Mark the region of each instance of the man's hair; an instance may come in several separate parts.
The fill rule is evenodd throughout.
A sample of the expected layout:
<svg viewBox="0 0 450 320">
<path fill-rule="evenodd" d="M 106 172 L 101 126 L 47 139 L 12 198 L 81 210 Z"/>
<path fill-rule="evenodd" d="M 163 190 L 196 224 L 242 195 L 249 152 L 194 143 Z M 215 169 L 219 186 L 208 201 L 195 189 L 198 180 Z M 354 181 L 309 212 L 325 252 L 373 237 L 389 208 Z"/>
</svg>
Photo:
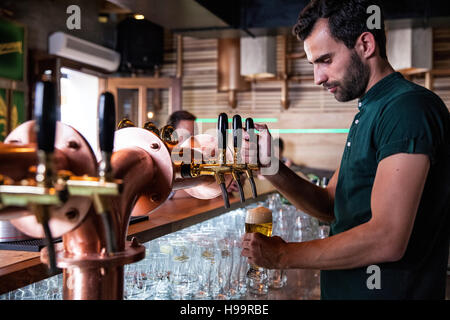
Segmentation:
<svg viewBox="0 0 450 320">
<path fill-rule="evenodd" d="M 189 112 L 184 110 L 179 110 L 181 111 L 176 111 L 171 114 L 167 122 L 168 125 L 172 125 L 175 129 L 178 125 L 181 120 L 187 120 L 194 121 L 196 120 L 196 116 L 195 116 Z"/>
<path fill-rule="evenodd" d="M 338 41 L 341 41 L 350 49 L 354 48 L 357 38 L 364 32 L 368 32 L 372 33 L 378 46 L 381 58 L 387 59 L 386 50 L 386 39 L 384 23 L 384 18 L 381 10 L 380 24 L 380 28 L 369 29 L 367 25 L 367 21 L 371 14 L 366 11 L 372 5 L 376 5 L 381 9 L 379 2 L 376 0 L 312 0 L 300 13 L 297 23 L 293 28 L 293 32 L 299 40 L 304 41 L 311 33 L 317 20 L 321 18 L 327 18 L 331 36 Z"/>
</svg>

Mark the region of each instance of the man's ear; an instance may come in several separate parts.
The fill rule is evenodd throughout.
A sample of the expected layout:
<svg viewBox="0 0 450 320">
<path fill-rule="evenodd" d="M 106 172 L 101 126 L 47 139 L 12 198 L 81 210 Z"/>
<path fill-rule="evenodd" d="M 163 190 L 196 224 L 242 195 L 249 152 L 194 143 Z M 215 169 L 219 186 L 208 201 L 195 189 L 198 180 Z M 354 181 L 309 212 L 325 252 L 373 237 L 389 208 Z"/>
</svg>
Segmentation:
<svg viewBox="0 0 450 320">
<path fill-rule="evenodd" d="M 372 33 L 368 32 L 363 32 L 358 38 L 355 44 L 355 49 L 360 56 L 361 57 L 368 59 L 375 55 L 376 53 L 376 42 L 374 37 Z"/>
</svg>

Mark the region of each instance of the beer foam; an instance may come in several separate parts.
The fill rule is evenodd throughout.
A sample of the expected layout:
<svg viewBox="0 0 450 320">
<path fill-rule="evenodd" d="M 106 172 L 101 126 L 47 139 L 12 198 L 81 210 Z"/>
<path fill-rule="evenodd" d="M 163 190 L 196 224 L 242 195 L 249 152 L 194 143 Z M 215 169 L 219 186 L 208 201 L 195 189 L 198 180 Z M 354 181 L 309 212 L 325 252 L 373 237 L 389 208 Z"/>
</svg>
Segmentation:
<svg viewBox="0 0 450 320">
<path fill-rule="evenodd" d="M 261 206 L 251 209 L 250 208 L 247 212 L 246 219 L 245 223 L 254 224 L 272 223 L 272 211 L 265 207 Z"/>
</svg>

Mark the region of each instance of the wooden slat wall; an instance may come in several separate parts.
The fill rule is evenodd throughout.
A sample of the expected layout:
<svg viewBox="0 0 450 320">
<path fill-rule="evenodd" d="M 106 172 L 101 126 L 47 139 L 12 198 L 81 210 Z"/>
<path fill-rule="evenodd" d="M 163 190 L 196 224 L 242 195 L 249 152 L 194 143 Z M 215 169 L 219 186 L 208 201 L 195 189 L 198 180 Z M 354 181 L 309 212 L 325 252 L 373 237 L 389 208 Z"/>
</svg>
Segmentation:
<svg viewBox="0 0 450 320">
<path fill-rule="evenodd" d="M 334 97 L 321 87 L 314 84 L 312 80 L 289 82 L 289 91 L 290 109 L 284 110 L 281 105 L 281 81 L 260 81 L 252 84 L 251 91 L 237 93 L 237 108 L 233 110 L 228 105 L 228 93 L 217 91 L 217 39 L 199 39 L 183 37 L 183 109 L 191 112 L 199 118 L 214 118 L 221 112 L 226 112 L 230 117 L 237 112 L 243 117 L 266 118 L 277 118 L 279 122 L 267 124 L 272 129 L 333 128 L 348 128 L 357 110 L 355 101 L 344 103 L 337 102 Z M 286 155 L 297 163 L 325 169 L 333 170 L 338 167 L 347 134 L 289 134 L 280 134 L 286 144 Z M 435 68 L 450 68 L 450 29 L 440 29 L 434 32 Z M 165 62 L 160 76 L 176 76 L 176 38 L 167 31 L 165 45 Z M 292 75 L 305 76 L 313 76 L 312 66 L 304 59 L 288 60 L 287 72 Z M 441 96 L 448 106 L 450 106 L 450 78 L 435 78 L 435 91 Z M 288 36 L 287 48 L 289 52 L 303 52 L 303 46 L 294 36 Z M 279 35 L 277 39 L 277 69 L 282 70 L 281 44 L 282 39 Z M 163 109 L 159 116 L 162 120 L 167 117 L 167 94 L 163 99 Z M 200 124 L 200 130 L 214 129 L 215 124 Z M 420 83 L 424 79 L 414 79 Z"/>
<path fill-rule="evenodd" d="M 450 28 L 433 28 L 433 63 L 435 69 L 450 69 Z"/>
</svg>

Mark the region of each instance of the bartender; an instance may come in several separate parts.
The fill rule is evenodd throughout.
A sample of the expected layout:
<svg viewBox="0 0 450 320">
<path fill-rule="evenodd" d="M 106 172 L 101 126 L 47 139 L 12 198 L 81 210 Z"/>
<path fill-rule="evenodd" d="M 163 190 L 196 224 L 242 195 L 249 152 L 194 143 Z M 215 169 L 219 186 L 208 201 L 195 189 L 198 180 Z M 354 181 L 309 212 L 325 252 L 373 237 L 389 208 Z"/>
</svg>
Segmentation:
<svg viewBox="0 0 450 320">
<path fill-rule="evenodd" d="M 369 29 L 366 22 L 370 15 L 367 9 L 376 2 L 363 0 L 313 0 L 303 9 L 293 30 L 299 40 L 303 41 L 307 59 L 313 66 L 315 84 L 324 86 L 340 103 L 357 99 L 357 113 L 351 125 L 340 164 L 326 188 L 319 187 L 298 176 L 280 161 L 278 173 L 265 176 L 291 203 L 301 210 L 323 221 L 332 223 L 329 238 L 298 243 L 289 243 L 278 237 L 268 237 L 255 233 L 248 233 L 243 238 L 242 255 L 248 257 L 248 262 L 270 269 L 283 269 L 296 268 L 321 270 L 321 299 L 445 299 L 450 228 L 450 135 L 449 110 L 436 94 L 407 80 L 390 66 L 386 52 L 386 42 L 383 18 L 380 29 Z M 260 166 L 267 166 L 277 159 L 270 159 L 271 138 L 266 125 L 255 125 L 259 132 L 259 146 Z M 245 149 L 247 154 L 255 147 L 246 142 Z"/>
</svg>

